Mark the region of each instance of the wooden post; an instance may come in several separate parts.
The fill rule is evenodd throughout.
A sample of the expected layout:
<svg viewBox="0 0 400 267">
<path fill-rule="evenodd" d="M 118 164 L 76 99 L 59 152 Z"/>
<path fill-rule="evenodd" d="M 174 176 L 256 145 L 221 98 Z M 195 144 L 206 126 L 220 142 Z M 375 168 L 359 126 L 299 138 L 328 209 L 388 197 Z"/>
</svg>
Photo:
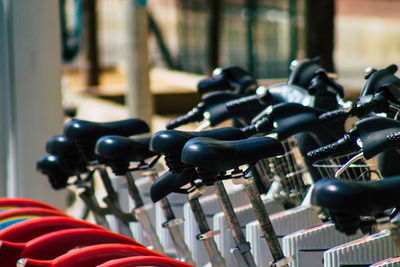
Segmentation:
<svg viewBox="0 0 400 267">
<path fill-rule="evenodd" d="M 335 4 L 335 0 L 306 0 L 305 9 L 306 19 L 305 30 L 306 42 L 305 40 L 306 53 L 306 57 L 313 58 L 311 57 L 320 56 L 322 60 L 322 66 L 328 71 L 333 72 L 334 70 L 333 54 L 334 44 L 334 24 Z"/>
<path fill-rule="evenodd" d="M 150 90 L 149 83 L 148 38 L 148 19 L 146 9 L 146 0 L 126 0 L 127 27 L 127 86 L 126 101 L 130 116 L 142 119 L 151 124 L 151 120 L 153 109 L 152 96 Z"/>
<path fill-rule="evenodd" d="M 83 44 L 86 62 L 86 86 L 99 86 L 99 80 L 100 68 L 99 63 L 98 40 L 98 33 L 97 10 L 97 0 L 82 0 L 83 30 Z"/>
</svg>

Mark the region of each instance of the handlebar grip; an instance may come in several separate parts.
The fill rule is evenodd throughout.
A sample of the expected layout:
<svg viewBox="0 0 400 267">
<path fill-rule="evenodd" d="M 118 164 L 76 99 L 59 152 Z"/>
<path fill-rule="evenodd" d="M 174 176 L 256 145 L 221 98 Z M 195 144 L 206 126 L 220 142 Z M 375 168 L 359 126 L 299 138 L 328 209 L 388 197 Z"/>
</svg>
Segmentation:
<svg viewBox="0 0 400 267">
<path fill-rule="evenodd" d="M 251 136 L 256 134 L 259 133 L 267 134 L 271 132 L 273 129 L 272 121 L 270 120 L 268 116 L 263 116 L 265 117 L 260 118 L 257 122 L 251 125 L 241 128 L 241 131 L 247 136 Z"/>
<path fill-rule="evenodd" d="M 393 144 L 399 145 L 400 143 L 400 132 L 395 132 L 387 134 L 387 139 L 388 143 Z"/>
<path fill-rule="evenodd" d="M 355 141 L 356 137 L 356 132 L 354 131 L 350 131 L 349 133 L 345 134 L 343 138 L 340 139 L 333 143 L 326 145 L 314 150 L 308 152 L 306 156 L 309 161 L 314 162 L 318 161 L 319 160 L 325 159 L 333 155 L 343 154 L 347 154 L 351 152 L 353 152 L 359 149 Z"/>
<path fill-rule="evenodd" d="M 321 114 L 319 117 L 319 121 L 322 122 L 330 122 L 342 119 L 344 119 L 350 116 L 349 112 L 343 109 L 339 109 L 331 111 Z"/>
<path fill-rule="evenodd" d="M 240 110 L 241 108 L 255 104 L 259 104 L 259 96 L 257 95 L 249 95 L 251 96 L 247 96 L 243 97 L 230 101 L 226 103 L 226 108 L 230 111 Z"/>
<path fill-rule="evenodd" d="M 241 130 L 245 135 L 245 136 L 249 137 L 254 135 L 257 134 L 257 130 L 255 124 L 250 124 L 252 125 L 246 126 L 241 128 Z"/>
<path fill-rule="evenodd" d="M 199 82 L 197 86 L 197 90 L 199 94 L 203 94 L 203 93 L 216 91 L 221 90 L 227 90 L 231 89 L 230 85 L 226 77 L 221 75 L 218 76 L 204 79 L 200 81 Z"/>
<path fill-rule="evenodd" d="M 192 109 L 192 110 L 185 114 L 168 122 L 166 125 L 166 129 L 174 129 L 178 127 L 192 122 L 201 121 L 203 118 L 203 110 L 201 107 L 201 105 L 198 105 L 198 106 Z"/>
<path fill-rule="evenodd" d="M 353 113 L 358 116 L 363 116 L 373 111 L 377 113 L 386 111 L 389 105 L 389 103 L 385 97 L 379 94 L 374 96 L 371 100 L 371 101 L 357 105 L 354 109 Z"/>
</svg>

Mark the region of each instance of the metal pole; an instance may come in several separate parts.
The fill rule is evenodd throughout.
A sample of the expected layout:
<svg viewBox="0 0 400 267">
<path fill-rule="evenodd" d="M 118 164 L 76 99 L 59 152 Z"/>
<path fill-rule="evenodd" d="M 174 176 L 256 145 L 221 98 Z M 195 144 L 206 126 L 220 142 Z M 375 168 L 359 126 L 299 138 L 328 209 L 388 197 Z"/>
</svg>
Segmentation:
<svg viewBox="0 0 400 267">
<path fill-rule="evenodd" d="M 148 11 L 148 15 L 149 29 L 154 35 L 156 41 L 161 53 L 163 59 L 165 63 L 168 67 L 170 69 L 175 69 L 175 64 L 170 52 L 164 40 L 164 38 L 161 30 L 153 16 L 150 11 Z"/>
<path fill-rule="evenodd" d="M 248 196 L 255 213 L 261 229 L 267 242 L 270 251 L 272 255 L 275 262 L 282 260 L 285 258 L 281 247 L 279 243 L 274 229 L 271 222 L 267 211 L 266 210 L 254 181 L 255 178 L 249 177 L 244 184 L 246 192 Z M 281 266 L 287 266 L 286 264 Z"/>
<path fill-rule="evenodd" d="M 206 217 L 199 201 L 198 197 L 194 197 L 188 199 L 192 211 L 198 226 L 200 234 L 197 239 L 202 241 L 209 257 L 211 265 L 214 267 L 226 267 L 225 259 L 222 256 L 219 250 L 213 237 L 216 233 L 210 230 Z"/>
<path fill-rule="evenodd" d="M 0 0 L 0 83 L 1 111 L 0 118 L 1 124 L 4 128 L 0 134 L 1 149 L 0 154 L 2 178 L 2 195 L 6 188 L 8 196 L 30 198 L 46 202 L 62 209 L 66 207 L 65 192 L 52 191 L 46 179 L 35 170 L 36 161 L 42 156 L 47 138 L 62 130 L 63 116 L 61 104 L 61 52 L 59 14 L 59 2 L 51 0 L 35 0 L 31 1 L 17 0 Z"/>
<path fill-rule="evenodd" d="M 246 240 L 245 236 L 242 230 L 239 222 L 222 181 L 215 181 L 214 188 L 221 207 L 225 215 L 225 217 L 230 229 L 231 229 L 233 238 L 242 257 L 247 266 L 255 267 L 256 265 L 254 259 L 250 250 L 250 244 Z"/>
<path fill-rule="evenodd" d="M 0 116 L 0 127 L 5 130 L 0 132 L 0 196 L 7 197 L 8 185 L 7 177 L 15 176 L 9 173 L 11 169 L 16 169 L 16 166 L 9 167 L 14 164 L 9 161 L 10 153 L 13 149 L 13 143 L 10 139 L 13 128 L 11 116 L 11 83 L 12 85 L 11 76 L 11 51 L 12 47 L 11 38 L 9 31 L 9 25 L 10 21 L 9 16 L 10 5 L 9 0 L 2 0 L 0 3 L 0 39 L 2 40 L 0 43 L 0 95 L 2 102 Z"/>
<path fill-rule="evenodd" d="M 105 168 L 103 167 L 99 167 L 98 170 L 100 174 L 100 177 L 102 181 L 107 194 L 103 200 L 114 214 L 115 218 L 116 217 L 118 228 L 119 233 L 130 238 L 133 238 L 133 235 L 130 229 L 129 223 L 133 218 L 136 221 L 135 215 L 130 218 L 126 218 L 127 216 L 122 211 L 120 206 L 118 194 L 115 190 L 113 186 L 110 178 Z M 125 218 L 120 218 L 124 216 Z"/>
<path fill-rule="evenodd" d="M 327 0 L 323 1 L 315 0 L 305 0 L 305 19 L 306 57 L 312 58 L 319 55 L 322 59 L 322 67 L 330 72 L 334 71 L 333 53 L 334 47 L 334 28 L 335 6 L 335 0 Z M 324 9 L 324 13 L 320 11 Z"/>
<path fill-rule="evenodd" d="M 221 12 L 221 7 L 222 5 L 221 0 L 209 0 L 210 11 L 210 15 L 208 29 L 208 62 L 207 71 L 210 76 L 213 70 L 219 66 L 219 50 L 220 44 Z"/>
<path fill-rule="evenodd" d="M 166 221 L 162 225 L 163 228 L 167 228 L 169 232 L 174 245 L 176 251 L 176 255 L 179 260 L 186 262 L 190 264 L 195 264 L 192 258 L 192 254 L 184 240 L 182 233 L 179 227 L 180 224 L 184 222 L 184 219 L 178 219 L 176 218 L 170 203 L 167 197 L 164 197 L 159 203 Z M 153 183 L 158 177 L 158 172 L 154 169 L 147 172 L 147 175 Z"/>
<path fill-rule="evenodd" d="M 256 20 L 257 4 L 257 0 L 246 0 L 245 16 L 246 20 L 247 34 L 247 43 L 248 65 L 248 70 L 251 75 L 254 76 L 256 75 L 256 63 L 254 47 L 254 29 Z"/>
<path fill-rule="evenodd" d="M 133 177 L 131 173 L 127 172 L 124 177 L 126 182 L 129 194 L 133 201 L 135 205 L 135 214 L 138 221 L 142 227 L 144 236 L 146 240 L 155 250 L 164 254 L 164 250 L 158 237 L 154 226 L 148 214 L 142 198 L 136 185 Z"/>
<path fill-rule="evenodd" d="M 127 23 L 126 27 L 127 33 L 127 84 L 126 101 L 130 116 L 143 119 L 150 124 L 153 110 L 152 97 L 149 85 L 149 71 L 148 48 L 148 19 L 146 9 L 146 0 L 125 0 L 126 6 Z"/>
</svg>

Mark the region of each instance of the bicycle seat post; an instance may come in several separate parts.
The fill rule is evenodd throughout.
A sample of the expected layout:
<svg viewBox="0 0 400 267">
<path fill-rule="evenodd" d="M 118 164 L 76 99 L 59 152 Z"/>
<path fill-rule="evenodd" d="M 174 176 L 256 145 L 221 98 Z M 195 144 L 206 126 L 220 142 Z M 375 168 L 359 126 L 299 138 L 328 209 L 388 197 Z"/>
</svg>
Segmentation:
<svg viewBox="0 0 400 267">
<path fill-rule="evenodd" d="M 200 232 L 201 233 L 195 237 L 200 241 L 202 241 L 209 257 L 210 262 L 213 267 L 226 267 L 226 263 L 225 260 L 221 254 L 213 237 L 220 232 L 211 231 L 210 227 L 207 222 L 206 217 L 199 200 L 199 194 L 189 194 L 188 199 L 189 203 Z"/>
<path fill-rule="evenodd" d="M 257 188 L 253 177 L 248 177 L 244 183 L 245 189 L 254 211 L 269 248 L 275 262 L 281 260 L 285 258 L 281 247 L 279 243 L 274 229 L 271 222 L 267 211 L 260 196 L 260 194 Z M 286 263 L 280 266 L 288 266 Z"/>
<path fill-rule="evenodd" d="M 247 266 L 256 266 L 254 259 L 250 250 L 250 243 L 246 241 L 246 239 L 238 219 L 235 213 L 227 192 L 223 183 L 221 180 L 218 180 L 218 172 L 211 171 L 205 170 L 201 168 L 196 168 L 198 175 L 203 181 L 207 185 L 213 185 L 216 194 L 221 207 L 224 214 L 229 227 L 231 229 L 233 238 L 236 244 L 236 248 L 232 251 L 236 261 L 239 263 L 244 261 Z M 240 252 L 241 258 L 236 259 L 237 252 Z"/>
<path fill-rule="evenodd" d="M 192 257 L 190 250 L 187 245 L 185 241 L 179 226 L 184 222 L 184 218 L 176 218 L 170 203 L 167 197 L 163 197 L 159 202 L 160 207 L 166 220 L 162 225 L 162 227 L 167 229 L 171 236 L 176 252 L 177 258 L 182 261 L 194 265 L 195 263 Z M 158 177 L 157 171 L 153 168 L 146 171 L 145 174 L 152 182 L 156 181 Z"/>
<path fill-rule="evenodd" d="M 110 178 L 105 168 L 103 167 L 98 167 L 97 170 L 99 171 L 100 177 L 107 193 L 107 196 L 103 199 L 109 208 L 111 212 L 115 215 L 118 224 L 118 228 L 121 234 L 130 238 L 133 238 L 133 235 L 130 229 L 129 222 L 132 221 L 136 221 L 135 216 L 129 216 L 124 213 L 120 207 L 118 194 L 115 190 L 113 186 Z"/>
<path fill-rule="evenodd" d="M 79 188 L 78 195 L 89 209 L 89 210 L 93 212 L 94 218 L 97 224 L 107 229 L 110 229 L 110 226 L 108 222 L 104 216 L 108 213 L 108 209 L 101 208 L 98 203 L 93 190 L 91 187 L 85 186 Z"/>
<path fill-rule="evenodd" d="M 217 181 L 214 183 L 214 187 L 216 194 L 226 218 L 228 225 L 232 232 L 233 237 L 237 246 L 237 248 L 241 255 L 247 266 L 256 266 L 254 259 L 250 250 L 250 243 L 246 241 L 245 236 L 241 228 L 241 226 L 235 213 L 231 202 L 222 181 Z"/>
<path fill-rule="evenodd" d="M 129 194 L 133 201 L 135 205 L 135 214 L 138 220 L 142 227 L 145 239 L 153 248 L 155 250 L 164 254 L 164 250 L 158 237 L 156 231 L 147 211 L 142 198 L 136 185 L 132 175 L 128 170 L 124 176 L 127 186 Z"/>
</svg>

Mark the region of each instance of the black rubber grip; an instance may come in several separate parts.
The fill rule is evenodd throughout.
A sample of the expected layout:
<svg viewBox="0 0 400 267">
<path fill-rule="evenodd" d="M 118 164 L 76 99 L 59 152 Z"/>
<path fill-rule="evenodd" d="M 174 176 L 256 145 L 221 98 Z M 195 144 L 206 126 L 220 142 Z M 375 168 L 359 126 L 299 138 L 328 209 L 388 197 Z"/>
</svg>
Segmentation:
<svg viewBox="0 0 400 267">
<path fill-rule="evenodd" d="M 260 118 L 257 122 L 251 125 L 241 128 L 241 130 L 247 137 L 260 133 L 265 134 L 269 134 L 273 129 L 272 121 L 270 120 L 268 116 L 263 116 L 265 117 Z"/>
<path fill-rule="evenodd" d="M 344 119 L 350 116 L 351 114 L 347 111 L 343 109 L 338 109 L 336 110 L 331 111 L 321 114 L 319 117 L 319 121 L 322 122 L 332 122 L 337 120 Z"/>
<path fill-rule="evenodd" d="M 391 144 L 399 145 L 400 143 L 400 132 L 395 132 L 387 134 L 387 142 Z"/>
<path fill-rule="evenodd" d="M 257 129 L 255 125 L 254 124 L 250 124 L 252 125 L 246 126 L 241 128 L 241 130 L 245 135 L 247 137 L 253 136 L 253 135 L 257 134 Z"/>
<path fill-rule="evenodd" d="M 259 99 L 260 100 L 258 95 L 249 95 L 251 96 L 247 96 L 243 97 L 230 101 L 225 104 L 227 109 L 230 111 L 234 111 L 242 109 L 244 107 L 259 103 Z"/>
<path fill-rule="evenodd" d="M 352 111 L 353 114 L 359 117 L 363 116 L 373 111 L 378 113 L 383 112 L 387 110 L 389 104 L 387 100 L 384 96 L 380 95 L 375 95 L 371 100 L 371 101 L 357 105 Z"/>
<path fill-rule="evenodd" d="M 218 76 L 204 79 L 200 81 L 199 82 L 197 86 L 197 90 L 199 94 L 203 94 L 203 93 L 216 91 L 223 90 L 230 90 L 232 89 L 226 77 L 221 75 Z"/>
<path fill-rule="evenodd" d="M 180 126 L 188 124 L 188 123 L 200 121 L 203 119 L 203 109 L 201 105 L 198 105 L 198 106 L 192 109 L 192 110 L 185 114 L 168 122 L 166 125 L 166 129 L 174 129 Z"/>
<path fill-rule="evenodd" d="M 314 150 L 308 152 L 306 156 L 309 161 L 312 162 L 316 162 L 316 161 L 325 159 L 335 155 L 342 155 L 347 154 L 351 152 L 357 151 L 359 149 L 355 141 L 356 139 L 356 133 L 357 132 L 353 131 L 348 133 L 342 138 L 333 143 L 326 145 Z"/>
</svg>

